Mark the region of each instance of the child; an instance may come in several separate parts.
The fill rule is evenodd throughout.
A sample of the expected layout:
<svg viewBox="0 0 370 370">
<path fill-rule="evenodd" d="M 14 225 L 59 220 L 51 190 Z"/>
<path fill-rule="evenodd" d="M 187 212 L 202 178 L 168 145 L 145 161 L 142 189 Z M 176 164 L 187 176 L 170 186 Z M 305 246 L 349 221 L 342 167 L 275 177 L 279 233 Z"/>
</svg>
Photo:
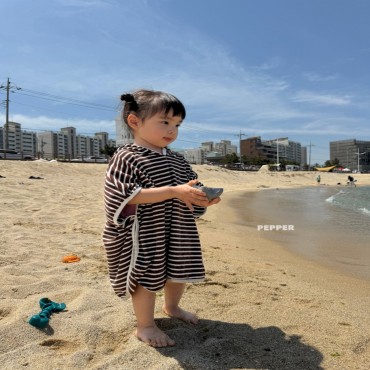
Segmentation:
<svg viewBox="0 0 370 370">
<path fill-rule="evenodd" d="M 139 339 L 154 347 L 174 346 L 175 342 L 155 325 L 154 314 L 156 292 L 164 288 L 164 313 L 192 324 L 197 324 L 198 319 L 196 315 L 180 308 L 179 303 L 185 288 L 185 283 L 202 281 L 204 277 L 204 269 L 198 232 L 194 219 L 203 214 L 208 206 L 219 203 L 220 197 L 209 202 L 204 192 L 191 186 L 198 183 L 197 177 L 184 157 L 166 148 L 177 138 L 179 128 L 186 114 L 183 104 L 175 97 L 167 93 L 147 90 L 139 90 L 131 94 L 125 94 L 120 97 L 124 102 L 123 119 L 133 133 L 135 142 L 119 148 L 111 160 L 107 171 L 105 185 L 105 206 L 107 220 L 103 235 L 103 240 L 107 255 L 110 281 L 116 294 L 121 298 L 131 295 L 137 322 L 136 334 Z"/>
</svg>

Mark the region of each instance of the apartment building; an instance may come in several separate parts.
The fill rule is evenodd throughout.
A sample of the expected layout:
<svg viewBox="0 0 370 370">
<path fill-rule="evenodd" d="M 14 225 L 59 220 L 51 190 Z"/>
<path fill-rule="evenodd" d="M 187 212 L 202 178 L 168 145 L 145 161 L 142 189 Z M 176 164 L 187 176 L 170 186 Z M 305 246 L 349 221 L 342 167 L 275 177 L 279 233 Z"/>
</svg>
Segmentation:
<svg viewBox="0 0 370 370">
<path fill-rule="evenodd" d="M 37 134 L 34 132 L 26 131 L 22 131 L 21 136 L 21 152 L 25 154 L 29 154 L 35 157 L 37 152 Z"/>
<path fill-rule="evenodd" d="M 273 146 L 263 142 L 260 136 L 252 137 L 245 139 L 240 140 L 240 155 L 250 159 L 258 158 L 263 160 L 276 161 L 276 147 L 274 148 Z"/>
<path fill-rule="evenodd" d="M 38 134 L 38 151 L 43 158 L 51 159 L 54 158 L 61 158 L 66 159 L 81 158 L 87 156 L 100 156 L 100 150 L 103 149 L 108 141 L 108 133 L 103 133 L 101 132 L 97 135 L 93 137 L 81 135 L 77 135 L 75 127 L 65 127 L 67 128 L 62 128 L 60 132 L 43 132 Z M 112 145 L 116 146 L 114 141 L 109 141 Z"/>
<path fill-rule="evenodd" d="M 279 161 L 284 160 L 290 162 L 295 162 L 300 164 L 302 160 L 302 156 L 301 145 L 299 142 L 292 141 L 285 137 L 283 138 L 276 138 L 278 139 L 264 141 L 263 143 L 270 147 L 275 148 L 276 154 L 279 153 Z"/>
<path fill-rule="evenodd" d="M 305 166 L 308 164 L 307 157 L 308 159 L 307 154 L 307 147 L 305 146 L 301 146 L 301 163 L 300 161 L 301 166 Z"/>
<path fill-rule="evenodd" d="M 330 161 L 337 159 L 341 165 L 348 168 L 352 170 L 357 170 L 361 172 L 366 171 L 370 171 L 370 141 L 363 141 L 355 139 L 344 140 L 334 141 L 330 142 Z"/>
<path fill-rule="evenodd" d="M 219 153 L 224 156 L 229 155 L 235 153 L 236 155 L 237 151 L 237 146 L 232 144 L 231 141 L 227 140 L 222 140 L 218 143 L 215 143 L 214 147 L 214 151 L 218 152 Z"/>
<path fill-rule="evenodd" d="M 0 128 L 0 148 L 5 148 L 33 156 L 37 155 L 36 154 L 37 148 L 37 138 L 35 132 L 21 131 L 21 124 L 14 122 L 8 122 L 8 124 L 4 124 L 3 128 Z"/>
<path fill-rule="evenodd" d="M 184 156 L 187 161 L 192 164 L 201 164 L 205 163 L 205 154 L 206 154 L 202 148 L 196 148 L 194 149 L 187 149 L 181 152 Z"/>
<path fill-rule="evenodd" d="M 20 123 L 13 122 L 9 122 L 8 125 L 4 124 L 4 127 L 0 127 L 0 149 L 7 148 L 35 157 L 39 157 L 49 159 L 63 158 L 64 159 L 71 159 L 86 156 L 100 155 L 100 150 L 105 148 L 105 145 L 116 146 L 116 141 L 109 139 L 109 134 L 106 132 L 97 132 L 94 137 L 77 135 L 76 128 L 72 127 L 61 128 L 60 132 L 46 131 L 38 133 L 22 130 Z"/>
<path fill-rule="evenodd" d="M 117 146 L 120 146 L 132 143 L 134 142 L 134 138 L 132 133 L 129 129 L 128 127 L 123 120 L 121 116 L 117 116 L 115 120 L 116 132 L 116 140 Z"/>
<path fill-rule="evenodd" d="M 248 158 L 257 158 L 267 160 L 271 162 L 275 162 L 284 160 L 290 162 L 302 163 L 302 147 L 300 143 L 293 141 L 289 140 L 287 137 L 283 138 L 279 138 L 272 140 L 262 140 L 260 136 L 240 140 L 241 156 L 244 156 Z"/>
</svg>

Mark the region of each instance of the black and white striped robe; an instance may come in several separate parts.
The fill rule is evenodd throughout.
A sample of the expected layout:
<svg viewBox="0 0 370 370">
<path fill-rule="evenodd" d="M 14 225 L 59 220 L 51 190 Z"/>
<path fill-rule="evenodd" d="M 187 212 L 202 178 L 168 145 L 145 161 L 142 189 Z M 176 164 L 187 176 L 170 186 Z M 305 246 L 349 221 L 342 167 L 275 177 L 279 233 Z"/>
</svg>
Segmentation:
<svg viewBox="0 0 370 370">
<path fill-rule="evenodd" d="M 110 281 L 115 292 L 120 297 L 127 297 L 135 291 L 135 287 L 139 284 L 150 291 L 154 292 L 162 289 L 167 279 L 174 282 L 198 282 L 204 279 L 204 270 L 200 242 L 195 219 L 205 212 L 205 208 L 194 206 L 194 213 L 180 199 L 172 199 L 156 203 L 135 205 L 129 205 L 128 202 L 142 189 L 157 187 L 182 185 L 198 177 L 183 156 L 169 150 L 164 149 L 162 154 L 153 151 L 135 144 L 128 144 L 118 149 L 109 164 L 106 176 L 104 193 L 106 216 L 106 223 L 103 235 L 103 241 L 107 256 Z"/>
</svg>

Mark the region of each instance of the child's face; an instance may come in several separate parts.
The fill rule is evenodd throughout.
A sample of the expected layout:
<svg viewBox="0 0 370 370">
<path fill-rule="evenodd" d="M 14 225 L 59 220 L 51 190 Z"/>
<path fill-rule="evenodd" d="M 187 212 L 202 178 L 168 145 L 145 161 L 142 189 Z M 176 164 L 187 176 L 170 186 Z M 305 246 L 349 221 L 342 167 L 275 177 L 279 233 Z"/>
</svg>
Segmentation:
<svg viewBox="0 0 370 370">
<path fill-rule="evenodd" d="M 137 124 L 133 127 L 135 143 L 141 146 L 160 152 L 162 148 L 167 146 L 177 139 L 179 127 L 182 121 L 182 118 L 178 116 L 173 116 L 173 112 L 171 110 L 167 115 L 164 113 L 159 113 L 149 118 L 145 119 L 145 121 L 138 119 Z"/>
</svg>

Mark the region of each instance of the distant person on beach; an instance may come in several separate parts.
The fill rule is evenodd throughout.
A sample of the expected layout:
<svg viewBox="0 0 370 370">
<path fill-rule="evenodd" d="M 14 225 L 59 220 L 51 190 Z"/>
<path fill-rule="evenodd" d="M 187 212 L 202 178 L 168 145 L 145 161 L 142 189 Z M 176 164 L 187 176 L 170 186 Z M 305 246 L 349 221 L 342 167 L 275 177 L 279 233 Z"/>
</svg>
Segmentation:
<svg viewBox="0 0 370 370">
<path fill-rule="evenodd" d="M 353 177 L 349 175 L 348 178 L 348 184 L 351 186 L 355 186 L 356 188 L 356 183 L 355 183 L 356 181 Z"/>
<path fill-rule="evenodd" d="M 109 163 L 105 183 L 105 194 L 106 224 L 103 235 L 103 240 L 107 255 L 110 281 L 116 294 L 122 298 L 131 296 L 137 323 L 136 336 L 144 342 L 154 347 L 163 347 L 176 345 L 174 341 L 155 324 L 154 315 L 156 293 L 164 288 L 164 303 L 162 309 L 168 316 L 177 318 L 189 324 L 198 324 L 198 319 L 196 315 L 180 308 L 179 303 L 184 292 L 186 284 L 203 281 L 205 276 L 199 237 L 195 219 L 205 213 L 207 207 L 219 203 L 220 197 L 209 202 L 204 192 L 192 186 L 198 183 L 196 174 L 184 157 L 166 147 L 177 139 L 179 129 L 186 114 L 183 104 L 174 96 L 160 91 L 138 90 L 130 94 L 121 95 L 121 100 L 125 102 L 122 111 L 123 119 L 133 134 L 135 143 L 125 145 L 119 148 Z"/>
<path fill-rule="evenodd" d="M 321 174 L 317 175 L 316 180 L 318 185 L 319 185 L 321 181 L 321 176 L 319 175 Z"/>
</svg>

